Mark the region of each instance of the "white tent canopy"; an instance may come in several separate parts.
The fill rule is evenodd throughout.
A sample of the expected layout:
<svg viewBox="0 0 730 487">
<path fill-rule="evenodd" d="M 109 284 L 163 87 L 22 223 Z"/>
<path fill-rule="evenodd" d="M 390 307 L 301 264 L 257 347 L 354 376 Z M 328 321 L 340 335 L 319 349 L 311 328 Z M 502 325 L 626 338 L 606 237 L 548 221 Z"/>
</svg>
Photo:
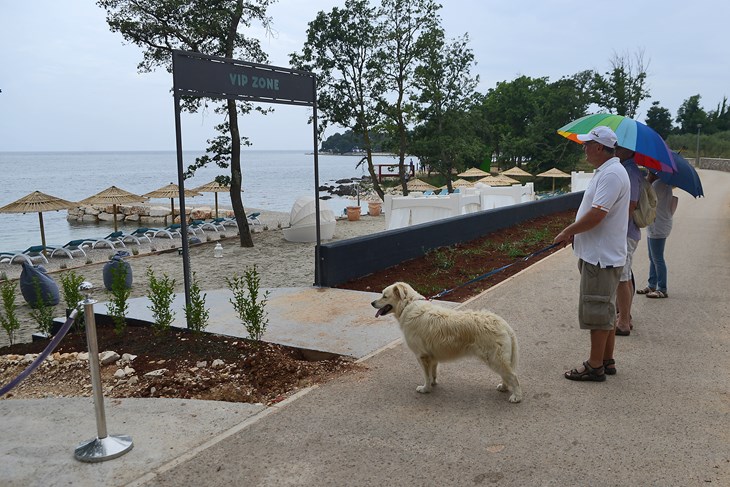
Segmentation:
<svg viewBox="0 0 730 487">
<path fill-rule="evenodd" d="M 290 228 L 284 230 L 284 236 L 286 240 L 297 242 L 316 242 L 316 202 L 313 196 L 299 196 L 293 205 L 290 214 Z M 321 239 L 328 240 L 333 237 L 336 220 L 334 212 L 329 208 L 325 202 L 320 201 L 320 225 Z"/>
</svg>

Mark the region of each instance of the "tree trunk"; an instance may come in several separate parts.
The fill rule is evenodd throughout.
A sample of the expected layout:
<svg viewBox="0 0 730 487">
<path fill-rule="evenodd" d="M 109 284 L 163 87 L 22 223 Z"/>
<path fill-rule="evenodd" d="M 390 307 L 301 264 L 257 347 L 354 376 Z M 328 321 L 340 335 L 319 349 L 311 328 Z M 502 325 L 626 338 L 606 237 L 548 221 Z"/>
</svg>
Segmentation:
<svg viewBox="0 0 730 487">
<path fill-rule="evenodd" d="M 241 247 L 254 247 L 253 242 L 243 204 L 241 194 L 242 175 L 241 170 L 241 140 L 238 123 L 238 115 L 235 100 L 228 100 L 227 105 L 231 143 L 231 176 L 230 195 L 235 218 L 238 228 Z M 243 10 L 243 2 L 240 0 L 236 2 L 231 20 L 226 45 L 226 53 L 228 58 L 233 58 L 234 41 Z"/>
<path fill-rule="evenodd" d="M 231 177 L 230 194 L 235 218 L 239 229 L 240 247 L 254 247 L 241 196 L 241 191 L 242 177 L 240 160 L 241 158 L 241 146 L 237 115 L 236 105 L 234 100 L 227 100 L 231 142 Z"/>
<path fill-rule="evenodd" d="M 384 192 L 379 183 L 377 174 L 374 169 L 373 159 L 372 154 L 372 145 L 369 136 L 369 132 L 367 128 L 363 130 L 363 139 L 365 143 L 367 162 L 368 166 L 368 170 L 372 180 L 373 188 L 382 200 L 384 201 Z"/>
</svg>

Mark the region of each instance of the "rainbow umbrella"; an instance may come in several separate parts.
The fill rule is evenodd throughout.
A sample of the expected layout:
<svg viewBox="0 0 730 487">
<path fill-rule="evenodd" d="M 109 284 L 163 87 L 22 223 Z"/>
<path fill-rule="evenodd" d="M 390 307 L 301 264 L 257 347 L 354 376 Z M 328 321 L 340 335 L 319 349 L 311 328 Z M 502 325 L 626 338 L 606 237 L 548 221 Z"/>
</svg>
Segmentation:
<svg viewBox="0 0 730 487">
<path fill-rule="evenodd" d="M 585 134 L 597 126 L 608 126 L 616 133 L 618 140 L 618 145 L 636 152 L 634 159 L 637 164 L 662 172 L 672 173 L 676 172 L 677 168 L 669 148 L 659 134 L 645 124 L 623 116 L 610 114 L 593 114 L 578 119 L 558 129 L 557 133 L 575 142 L 581 143 L 577 138 L 577 134 Z"/>
</svg>

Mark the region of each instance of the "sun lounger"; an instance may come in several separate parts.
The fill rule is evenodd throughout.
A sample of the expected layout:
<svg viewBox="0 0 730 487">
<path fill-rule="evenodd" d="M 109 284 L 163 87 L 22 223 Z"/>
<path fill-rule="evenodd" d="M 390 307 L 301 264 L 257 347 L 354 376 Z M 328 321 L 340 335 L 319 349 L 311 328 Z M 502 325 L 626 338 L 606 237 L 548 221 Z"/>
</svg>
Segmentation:
<svg viewBox="0 0 730 487">
<path fill-rule="evenodd" d="M 256 224 L 260 225 L 262 224 L 259 218 L 260 214 L 260 212 L 255 212 L 250 214 L 247 218 L 252 224 Z"/>
<path fill-rule="evenodd" d="M 146 239 L 147 243 L 151 243 L 151 239 L 150 236 L 154 234 L 154 232 L 160 229 L 152 229 L 145 227 L 141 227 L 127 235 L 136 237 L 138 239 L 137 243 L 141 242 L 141 241 Z"/>
<path fill-rule="evenodd" d="M 212 223 L 201 220 L 192 220 L 188 227 L 188 233 L 192 233 L 193 235 L 197 235 L 197 232 L 201 232 L 201 234 L 205 234 L 205 230 L 210 230 L 219 233 L 218 228 Z"/>
<path fill-rule="evenodd" d="M 222 229 L 226 226 L 237 227 L 238 226 L 236 221 L 234 218 L 230 218 L 218 217 L 220 218 L 216 218 L 212 219 L 210 223 L 219 227 Z"/>
<path fill-rule="evenodd" d="M 74 252 L 80 253 L 84 257 L 86 257 L 86 253 L 82 247 L 83 243 L 87 240 L 83 239 L 79 239 L 77 240 L 73 240 L 63 245 L 47 245 L 46 249 L 51 251 L 49 256 L 54 257 L 58 253 L 66 255 L 69 259 L 73 259 Z"/>
<path fill-rule="evenodd" d="M 163 229 L 159 229 L 154 232 L 152 236 L 155 237 L 161 237 L 165 236 L 171 239 L 174 237 L 182 237 L 181 232 L 181 224 L 173 224 L 169 225 Z"/>
<path fill-rule="evenodd" d="M 10 264 L 14 263 L 18 260 L 26 261 L 33 266 L 33 259 L 39 259 L 47 264 L 48 260 L 43 253 L 44 248 L 41 244 L 36 246 L 32 246 L 24 250 L 20 250 L 5 252 L 0 252 L 0 262 L 6 262 Z"/>
<path fill-rule="evenodd" d="M 89 246 L 93 249 L 96 249 L 98 247 L 107 247 L 112 249 L 116 249 L 116 244 L 126 248 L 126 246 L 123 241 L 124 234 L 121 230 L 110 234 L 104 237 L 94 238 L 87 238 L 82 244 L 83 247 Z"/>
</svg>

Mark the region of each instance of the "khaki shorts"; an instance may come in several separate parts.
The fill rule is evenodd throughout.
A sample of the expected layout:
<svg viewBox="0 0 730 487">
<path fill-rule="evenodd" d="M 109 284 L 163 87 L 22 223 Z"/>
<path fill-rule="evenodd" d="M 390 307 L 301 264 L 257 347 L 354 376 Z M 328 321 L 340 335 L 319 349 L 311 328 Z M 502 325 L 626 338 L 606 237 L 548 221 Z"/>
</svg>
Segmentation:
<svg viewBox="0 0 730 487">
<path fill-rule="evenodd" d="M 627 252 L 626 261 L 621 273 L 620 282 L 631 281 L 632 269 L 633 255 L 638 245 L 638 241 L 631 239 L 627 238 Z"/>
<path fill-rule="evenodd" d="M 581 275 L 579 305 L 579 324 L 581 329 L 596 330 L 613 330 L 616 318 L 616 293 L 622 269 L 621 267 L 609 268 L 604 268 L 579 260 L 578 264 Z"/>
</svg>

